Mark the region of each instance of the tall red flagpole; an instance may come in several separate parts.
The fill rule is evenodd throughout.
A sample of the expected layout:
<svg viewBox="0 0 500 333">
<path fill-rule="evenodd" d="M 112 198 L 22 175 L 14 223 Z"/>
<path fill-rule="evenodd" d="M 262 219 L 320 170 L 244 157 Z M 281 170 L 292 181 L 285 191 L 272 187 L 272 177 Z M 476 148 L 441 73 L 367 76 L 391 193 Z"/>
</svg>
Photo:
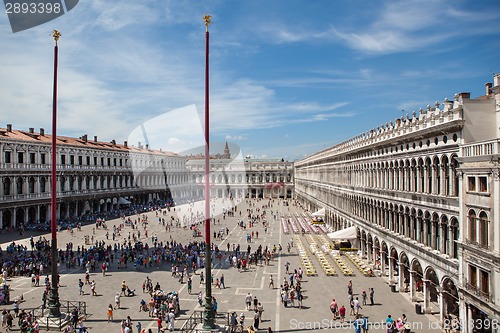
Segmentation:
<svg viewBox="0 0 500 333">
<path fill-rule="evenodd" d="M 206 277 L 205 288 L 205 306 L 203 322 L 203 329 L 211 329 L 215 328 L 215 314 L 212 301 L 211 278 L 211 243 L 210 239 L 211 235 L 210 228 L 210 181 L 209 177 L 210 171 L 209 126 L 209 33 L 208 28 L 211 22 L 211 15 L 205 14 L 203 18 L 205 22 L 206 30 L 206 44 L 205 79 L 205 160 L 205 244 L 205 273 Z"/>
<path fill-rule="evenodd" d="M 54 56 L 54 69 L 53 92 L 52 132 L 52 152 L 51 175 L 51 229 L 52 233 L 51 246 L 51 291 L 48 304 L 51 317 L 60 317 L 60 306 L 58 290 L 58 281 L 57 252 L 57 181 L 56 174 L 57 156 L 56 145 L 57 135 L 56 131 L 57 117 L 57 78 L 58 56 L 58 40 L 61 35 L 59 31 L 54 30 L 51 36 L 55 39 Z"/>
</svg>

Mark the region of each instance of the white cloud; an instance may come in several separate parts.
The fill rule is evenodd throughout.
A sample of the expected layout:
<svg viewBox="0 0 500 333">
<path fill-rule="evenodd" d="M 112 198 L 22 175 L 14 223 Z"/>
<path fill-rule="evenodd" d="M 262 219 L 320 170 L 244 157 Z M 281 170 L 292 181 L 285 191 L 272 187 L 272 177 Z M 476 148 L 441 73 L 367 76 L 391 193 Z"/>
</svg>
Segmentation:
<svg viewBox="0 0 500 333">
<path fill-rule="evenodd" d="M 242 141 L 247 139 L 247 137 L 242 135 L 233 135 L 235 136 L 230 135 L 226 135 L 225 138 L 226 140 L 237 141 Z"/>
</svg>

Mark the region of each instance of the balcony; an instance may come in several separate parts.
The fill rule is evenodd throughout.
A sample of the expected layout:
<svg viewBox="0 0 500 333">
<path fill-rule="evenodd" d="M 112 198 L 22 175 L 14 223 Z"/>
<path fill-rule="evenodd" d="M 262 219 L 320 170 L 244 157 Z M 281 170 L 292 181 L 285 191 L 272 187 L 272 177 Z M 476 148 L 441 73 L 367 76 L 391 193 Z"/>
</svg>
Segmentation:
<svg viewBox="0 0 500 333">
<path fill-rule="evenodd" d="M 500 154 L 500 140 L 496 139 L 496 140 L 485 141 L 483 142 L 465 145 L 461 147 L 463 157 L 472 157 L 490 155 L 495 155 Z"/>
<path fill-rule="evenodd" d="M 465 284 L 465 289 L 471 294 L 476 296 L 480 299 L 487 302 L 495 304 L 494 303 L 494 301 L 493 294 L 489 292 L 486 292 L 480 289 L 475 285 L 471 284 L 467 281 Z"/>
<path fill-rule="evenodd" d="M 473 247 L 478 248 L 482 250 L 491 251 L 492 249 L 489 245 L 483 244 L 476 241 L 472 241 L 468 239 L 465 239 L 465 244 L 466 244 Z"/>
</svg>

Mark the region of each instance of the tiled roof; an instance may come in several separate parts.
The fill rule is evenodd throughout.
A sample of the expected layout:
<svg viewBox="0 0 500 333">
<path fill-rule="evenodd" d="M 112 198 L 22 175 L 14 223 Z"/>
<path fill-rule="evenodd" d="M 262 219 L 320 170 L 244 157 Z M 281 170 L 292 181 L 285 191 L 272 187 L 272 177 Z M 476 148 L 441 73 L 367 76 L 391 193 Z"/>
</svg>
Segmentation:
<svg viewBox="0 0 500 333">
<path fill-rule="evenodd" d="M 156 150 L 143 147 L 141 148 L 117 143 L 89 140 L 85 140 L 84 137 L 78 138 L 63 136 L 57 136 L 56 145 L 65 145 L 77 147 L 83 147 L 93 149 L 103 149 L 119 151 L 160 155 L 169 156 L 180 156 L 177 154 L 172 152 Z M 49 145 L 52 141 L 52 135 L 48 134 L 41 135 L 40 133 L 13 129 L 9 131 L 5 128 L 0 128 L 0 139 L 6 139 L 16 141 L 21 141 L 43 143 Z"/>
</svg>

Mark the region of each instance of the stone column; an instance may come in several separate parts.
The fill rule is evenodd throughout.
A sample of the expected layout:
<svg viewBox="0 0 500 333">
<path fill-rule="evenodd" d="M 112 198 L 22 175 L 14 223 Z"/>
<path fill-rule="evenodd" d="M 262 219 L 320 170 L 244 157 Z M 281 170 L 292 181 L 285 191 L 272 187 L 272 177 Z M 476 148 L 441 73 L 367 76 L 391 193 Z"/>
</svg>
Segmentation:
<svg viewBox="0 0 500 333">
<path fill-rule="evenodd" d="M 385 276 L 385 256 L 386 252 L 384 251 L 380 251 L 380 265 L 381 275 L 384 276 Z"/>
<path fill-rule="evenodd" d="M 450 188 L 449 191 L 449 195 L 452 196 L 456 196 L 459 194 L 455 192 L 455 180 L 456 182 L 455 175 L 455 171 L 453 167 L 452 166 L 452 161 L 450 161 L 449 168 L 449 179 L 450 177 L 449 184 Z"/>
<path fill-rule="evenodd" d="M 47 207 L 47 208 L 45 216 L 45 221 L 48 222 L 51 220 L 51 208 L 49 204 Z"/>
<path fill-rule="evenodd" d="M 468 321 L 468 316 L 467 318 L 468 312 L 468 306 L 466 302 L 465 302 L 463 297 L 460 293 L 459 298 L 459 317 L 463 323 L 467 323 Z M 470 332 L 468 330 L 467 324 L 463 325 L 462 330 L 461 332 L 466 333 Z"/>
<path fill-rule="evenodd" d="M 399 265 L 398 266 L 398 286 L 399 292 L 404 292 L 404 272 L 402 264 L 398 260 Z"/>
<path fill-rule="evenodd" d="M 431 245 L 432 249 L 436 249 L 437 244 L 437 238 L 438 224 L 440 223 L 433 221 L 432 222 L 431 227 L 433 232 L 432 233 Z"/>
<path fill-rule="evenodd" d="M 439 322 L 442 324 L 444 321 L 444 317 L 446 314 L 446 301 L 444 296 L 444 292 L 442 287 L 438 287 L 438 295 L 439 315 Z"/>
<path fill-rule="evenodd" d="M 392 285 L 394 277 L 394 266 L 393 268 L 394 260 L 396 260 L 392 257 L 389 257 L 389 284 Z"/>
<path fill-rule="evenodd" d="M 430 280 L 423 279 L 423 293 L 424 305 L 423 303 L 424 312 L 427 314 L 431 313 L 430 302 L 430 287 L 429 289 Z"/>
<path fill-rule="evenodd" d="M 11 226 L 15 228 L 16 226 L 17 228 L 17 209 L 19 208 L 15 207 L 14 206 L 12 216 L 11 218 L 13 222 Z"/>
<path fill-rule="evenodd" d="M 415 271 L 410 270 L 409 273 L 410 274 L 409 285 L 410 298 L 411 302 L 415 302 L 417 298 L 416 296 L 415 281 Z"/>
<path fill-rule="evenodd" d="M 372 252 L 373 264 L 376 265 L 377 257 L 376 252 L 377 248 L 373 245 L 372 246 Z"/>
<path fill-rule="evenodd" d="M 423 168 L 424 170 L 423 169 L 424 178 L 423 176 L 422 192 L 424 193 L 428 193 L 428 178 L 429 168 L 426 166 L 424 166 Z"/>
<path fill-rule="evenodd" d="M 442 223 L 440 224 L 441 228 L 440 238 L 441 244 L 440 248 L 441 246 L 440 252 L 443 253 L 443 254 L 448 252 L 447 249 L 446 238 L 448 237 L 447 230 L 447 224 Z"/>
<path fill-rule="evenodd" d="M 427 246 L 429 245 L 428 242 L 428 219 L 423 219 L 424 227 L 424 232 L 423 230 L 424 236 L 423 234 L 424 238 L 422 243 Z"/>
<path fill-rule="evenodd" d="M 416 233 L 415 238 L 418 243 L 422 242 L 421 241 L 421 235 L 420 231 L 422 220 L 421 218 L 417 216 L 415 219 L 415 225 Z"/>
<path fill-rule="evenodd" d="M 38 204 L 36 207 L 36 222 L 39 223 L 40 221 L 40 207 Z"/>
<path fill-rule="evenodd" d="M 362 259 L 364 257 L 365 249 L 365 242 L 363 238 L 361 237 L 360 243 L 360 247 Z"/>
<path fill-rule="evenodd" d="M 446 187 L 446 178 L 445 180 L 446 174 L 445 169 L 445 165 L 440 165 L 439 171 L 440 173 L 440 189 L 438 194 L 441 195 L 447 195 L 448 192 L 445 187 Z"/>
<path fill-rule="evenodd" d="M 0 229 L 3 229 L 3 210 L 0 209 Z"/>
</svg>

